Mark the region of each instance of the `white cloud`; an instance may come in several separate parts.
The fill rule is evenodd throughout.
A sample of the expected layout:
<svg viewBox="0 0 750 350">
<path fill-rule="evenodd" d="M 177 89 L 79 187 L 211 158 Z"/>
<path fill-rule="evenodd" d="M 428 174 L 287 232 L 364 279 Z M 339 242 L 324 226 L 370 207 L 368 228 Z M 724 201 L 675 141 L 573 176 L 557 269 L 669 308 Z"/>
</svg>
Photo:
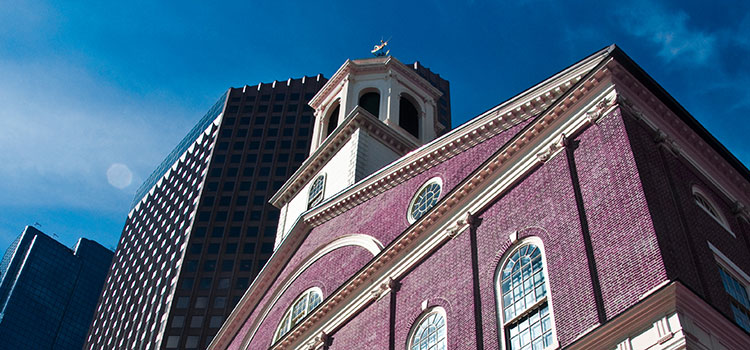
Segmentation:
<svg viewBox="0 0 750 350">
<path fill-rule="evenodd" d="M 668 10 L 660 4 L 649 1 L 639 1 L 629 4 L 621 10 L 624 27 L 631 34 L 646 39 L 660 46 L 659 55 L 668 62 L 676 59 L 699 63 L 705 63 L 715 52 L 717 39 L 715 34 L 689 26 L 689 15 L 681 10 Z"/>
</svg>

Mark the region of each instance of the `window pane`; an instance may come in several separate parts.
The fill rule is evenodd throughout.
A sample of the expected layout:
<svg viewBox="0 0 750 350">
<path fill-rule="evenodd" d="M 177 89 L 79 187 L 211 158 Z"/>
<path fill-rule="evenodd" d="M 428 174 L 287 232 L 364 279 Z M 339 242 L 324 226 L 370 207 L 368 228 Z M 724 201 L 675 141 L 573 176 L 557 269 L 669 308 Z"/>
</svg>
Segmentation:
<svg viewBox="0 0 750 350">
<path fill-rule="evenodd" d="M 502 273 L 500 282 L 500 299 L 503 310 L 503 322 L 505 326 L 505 341 L 510 349 L 541 349 L 547 346 L 545 342 L 548 337 L 552 341 L 551 319 L 548 314 L 548 309 L 546 299 L 546 286 L 541 256 L 541 252 L 538 247 L 532 244 L 527 244 L 516 249 L 501 269 Z M 524 317 L 517 318 L 519 314 Z"/>
<path fill-rule="evenodd" d="M 433 312 L 433 313 L 425 317 L 416 327 L 411 340 L 410 349 L 423 349 L 430 350 L 445 349 L 447 346 L 445 323 L 444 317 L 439 312 Z"/>
<path fill-rule="evenodd" d="M 313 309 L 322 301 L 322 296 L 316 287 L 307 291 L 297 300 L 294 303 L 286 312 L 284 317 L 280 323 L 274 338 L 274 342 L 284 336 L 292 327 L 298 323 Z"/>
</svg>

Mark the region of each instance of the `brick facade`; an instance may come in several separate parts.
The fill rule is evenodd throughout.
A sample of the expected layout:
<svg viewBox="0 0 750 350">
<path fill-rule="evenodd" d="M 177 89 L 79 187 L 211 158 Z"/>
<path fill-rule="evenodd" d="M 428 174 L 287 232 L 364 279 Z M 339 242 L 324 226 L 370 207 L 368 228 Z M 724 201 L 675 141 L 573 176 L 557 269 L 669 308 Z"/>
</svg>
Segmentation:
<svg viewBox="0 0 750 350">
<path fill-rule="evenodd" d="M 457 192 L 471 193 L 471 184 L 501 180 L 486 169 L 514 149 L 519 164 L 531 164 L 516 145 L 543 133 L 545 113 L 535 115 L 420 173 L 310 229 L 247 318 L 232 320 L 223 330 L 236 325 L 239 331 L 220 335 L 213 348 L 243 349 L 351 349 L 355 348 L 406 349 L 416 319 L 436 306 L 446 311 L 448 349 L 502 349 L 505 335 L 498 311 L 497 273 L 507 253 L 531 237 L 541 242 L 548 279 L 548 303 L 552 309 L 556 343 L 561 348 L 581 346 L 600 332 L 630 316 L 634 320 L 611 335 L 607 348 L 639 349 L 639 336 L 654 327 L 655 344 L 700 342 L 712 336 L 717 348 L 740 349 L 736 344 L 750 344 L 750 337 L 734 323 L 728 294 L 723 288 L 711 243 L 744 272 L 750 272 L 749 233 L 745 215 L 693 164 L 654 140 L 653 129 L 619 105 L 622 92 L 613 88 L 618 84 L 613 78 L 611 94 L 618 100 L 602 98 L 608 90 L 591 88 L 589 99 L 599 98 L 595 119 L 590 112 L 569 112 L 569 118 L 591 118 L 568 134 L 563 134 L 562 145 L 547 146 L 551 153 L 518 174 L 514 181 L 498 190 L 489 185 L 451 208 L 450 201 Z M 740 335 L 727 342 L 728 334 L 697 335 L 686 313 L 672 319 L 672 326 L 657 326 L 661 320 L 631 316 L 658 296 L 684 286 L 695 295 L 692 306 L 718 310 L 725 317 L 716 322 Z M 312 286 L 321 287 L 326 302 L 291 335 L 274 344 L 271 339 L 285 311 L 301 292 Z M 349 234 L 371 235 L 385 246 L 383 252 L 375 256 L 358 246 L 338 248 L 312 264 L 290 284 L 277 301 L 273 297 L 290 274 L 311 255 L 336 238 Z M 412 196 L 424 182 L 437 175 L 443 180 L 442 200 L 432 217 L 410 225 L 405 214 Z M 338 300 L 355 303 L 357 294 L 375 284 L 378 276 L 365 274 L 380 261 L 386 261 L 379 271 L 408 262 L 400 276 L 354 310 L 342 312 Z M 695 204 L 691 187 L 698 186 L 727 218 L 733 235 Z M 446 236 L 442 220 L 457 208 L 470 207 L 473 201 L 487 203 L 455 224 L 457 229 Z M 294 343 L 298 336 L 308 340 L 322 322 L 341 315 L 348 315 L 316 343 Z M 439 243 L 416 258 L 408 256 L 432 238 Z M 412 242 L 402 238 L 421 227 L 429 228 Z M 387 260 L 390 254 L 403 254 L 403 260 Z M 403 244 L 407 253 L 390 253 Z M 364 288 L 354 283 L 364 280 Z M 560 96 L 561 101 L 575 95 Z"/>
</svg>

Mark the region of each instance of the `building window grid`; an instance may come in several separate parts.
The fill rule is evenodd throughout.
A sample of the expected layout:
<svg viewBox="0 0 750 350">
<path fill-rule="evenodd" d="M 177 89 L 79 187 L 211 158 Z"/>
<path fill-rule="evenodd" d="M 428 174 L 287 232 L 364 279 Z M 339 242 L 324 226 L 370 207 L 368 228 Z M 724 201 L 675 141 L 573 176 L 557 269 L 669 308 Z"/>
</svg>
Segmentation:
<svg viewBox="0 0 750 350">
<path fill-rule="evenodd" d="M 145 210 L 140 211 L 135 215 L 140 217 L 140 221 L 138 224 L 140 236 L 146 237 L 150 231 L 154 230 L 154 226 L 164 226 L 164 222 L 158 223 L 154 221 L 153 215 L 166 215 L 163 211 L 166 206 L 165 195 L 167 196 L 171 193 L 174 198 L 174 193 L 173 186 L 169 189 L 173 192 L 167 191 L 165 193 L 164 188 L 159 187 L 155 189 L 154 193 L 146 198 L 143 202 Z M 200 158 L 206 150 L 211 150 L 214 145 L 215 137 L 219 136 L 219 132 L 215 126 L 208 135 L 208 137 L 203 138 L 203 145 L 207 148 L 198 150 L 202 154 L 195 157 L 191 157 L 185 162 L 179 162 L 177 174 L 182 175 L 195 177 L 195 181 L 197 181 L 198 177 L 203 178 L 208 172 L 207 166 L 210 164 L 206 164 L 208 159 L 203 156 L 204 162 L 196 162 L 196 158 Z M 190 191 L 200 190 L 203 185 L 202 183 L 195 186 L 185 186 L 174 176 L 166 178 L 172 182 L 173 180 L 174 184 L 170 183 L 166 185 L 179 185 L 178 191 L 185 187 L 184 195 L 186 195 L 188 201 L 196 195 Z M 141 261 L 143 257 L 141 250 L 137 250 L 131 254 L 128 254 L 130 263 L 137 264 L 139 261 L 138 253 L 141 252 Z M 194 175 L 193 172 L 188 173 L 186 167 L 190 167 L 194 163 L 200 165 L 202 169 L 197 169 L 197 171 Z M 182 217 L 176 219 L 179 220 L 192 220 L 192 213 L 189 217 Z M 128 280 L 132 280 L 132 274 L 126 271 L 123 275 L 127 276 Z M 176 247 L 168 246 L 169 247 L 162 247 L 171 250 Z M 145 224 L 143 222 L 144 218 L 149 221 Z M 135 242 L 137 237 L 133 237 L 131 240 Z M 167 268 L 173 268 L 176 266 L 166 267 Z M 185 226 L 184 222 L 180 227 Z M 177 286 L 174 283 L 173 288 Z M 309 116 L 307 121 L 309 122 Z M 190 208 L 186 208 L 187 211 Z M 119 339 L 120 335 L 117 336 Z"/>
<path fill-rule="evenodd" d="M 734 317 L 738 325 L 746 331 L 750 332 L 750 299 L 748 296 L 748 287 L 744 285 L 729 271 L 724 267 L 720 265 L 719 270 L 723 286 L 725 290 L 730 296 L 731 302 L 730 306 Z"/>
<path fill-rule="evenodd" d="M 549 308 L 542 256 L 540 249 L 535 244 L 524 244 L 515 250 L 503 266 L 500 278 L 501 305 L 502 311 L 504 342 L 506 349 L 515 350 L 533 350 L 549 348 L 555 344 L 552 329 L 552 318 Z"/>
</svg>

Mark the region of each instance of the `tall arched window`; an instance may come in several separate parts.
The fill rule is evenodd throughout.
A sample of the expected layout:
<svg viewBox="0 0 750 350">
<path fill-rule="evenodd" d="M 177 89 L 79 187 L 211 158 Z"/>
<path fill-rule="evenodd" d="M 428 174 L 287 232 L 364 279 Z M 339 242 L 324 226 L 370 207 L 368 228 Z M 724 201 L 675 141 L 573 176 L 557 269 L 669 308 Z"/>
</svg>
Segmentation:
<svg viewBox="0 0 750 350">
<path fill-rule="evenodd" d="M 359 101 L 359 105 L 366 110 L 372 114 L 373 116 L 377 117 L 379 116 L 380 98 L 380 94 L 377 92 L 367 92 L 360 97 Z"/>
<path fill-rule="evenodd" d="M 338 125 L 340 110 L 340 105 L 337 105 L 329 115 L 327 121 L 326 129 L 326 133 L 325 136 L 327 137 L 335 130 Z"/>
<path fill-rule="evenodd" d="M 316 286 L 305 291 L 296 299 L 285 313 L 278 327 L 273 339 L 274 343 L 282 337 L 288 332 L 297 324 L 309 313 L 322 302 L 322 291 Z"/>
<path fill-rule="evenodd" d="M 531 350 L 553 348 L 556 344 L 553 329 L 553 323 L 545 271 L 543 254 L 537 244 L 526 241 L 518 246 L 507 256 L 497 277 L 500 319 L 502 331 L 501 340 L 506 350 Z"/>
<path fill-rule="evenodd" d="M 445 311 L 441 307 L 436 307 L 422 314 L 417 320 L 410 333 L 407 350 L 443 350 L 447 349 L 446 323 Z"/>
<path fill-rule="evenodd" d="M 399 103 L 399 126 L 409 133 L 415 137 L 419 138 L 419 111 L 411 101 L 407 98 L 402 96 Z"/>
</svg>

